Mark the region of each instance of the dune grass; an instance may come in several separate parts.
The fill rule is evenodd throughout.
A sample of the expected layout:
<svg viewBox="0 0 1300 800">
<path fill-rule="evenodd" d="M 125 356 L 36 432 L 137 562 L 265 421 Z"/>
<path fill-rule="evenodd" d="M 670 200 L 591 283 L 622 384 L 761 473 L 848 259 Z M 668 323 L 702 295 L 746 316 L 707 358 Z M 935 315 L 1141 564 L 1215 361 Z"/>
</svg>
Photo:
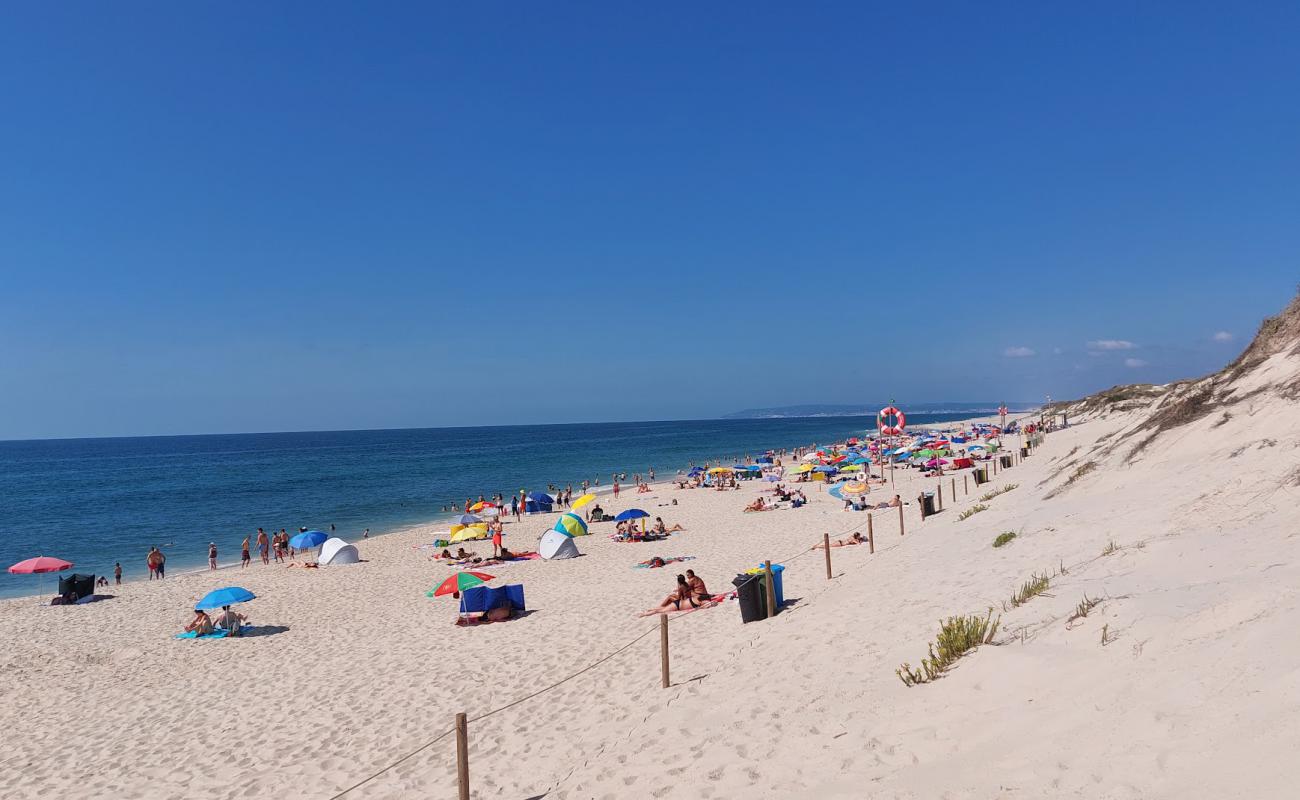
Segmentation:
<svg viewBox="0 0 1300 800">
<path fill-rule="evenodd" d="M 991 643 L 1000 623 L 1000 617 L 993 620 L 991 607 L 986 617 L 981 618 L 976 615 L 949 618 L 941 623 L 941 627 L 935 642 L 930 645 L 928 656 L 922 659 L 920 669 L 914 669 L 906 661 L 895 672 L 906 686 L 910 686 L 935 680 L 960 658 L 981 645 Z"/>
<path fill-rule="evenodd" d="M 959 521 L 964 520 L 976 514 L 988 509 L 988 506 L 983 504 L 977 504 L 959 514 L 958 519 Z"/>
<path fill-rule="evenodd" d="M 1045 573 L 1041 575 L 1033 574 L 1012 596 L 1010 600 L 1010 608 L 1018 607 L 1034 597 L 1046 592 L 1050 584 L 1050 577 Z"/>
<path fill-rule="evenodd" d="M 1010 491 L 1018 487 L 1018 484 L 1012 483 L 997 489 L 992 490 L 979 497 L 979 501 L 988 501 L 1000 495 Z"/>
<path fill-rule="evenodd" d="M 1017 533 L 1013 531 L 1007 531 L 997 536 L 991 545 L 995 548 L 999 548 L 1011 542 L 1017 535 Z"/>
</svg>

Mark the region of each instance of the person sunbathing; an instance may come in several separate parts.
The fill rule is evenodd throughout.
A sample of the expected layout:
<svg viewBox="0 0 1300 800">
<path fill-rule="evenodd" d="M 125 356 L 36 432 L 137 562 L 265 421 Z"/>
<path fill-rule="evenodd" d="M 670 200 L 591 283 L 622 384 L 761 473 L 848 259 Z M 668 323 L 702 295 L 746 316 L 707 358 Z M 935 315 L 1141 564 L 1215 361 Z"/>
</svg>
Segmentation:
<svg viewBox="0 0 1300 800">
<path fill-rule="evenodd" d="M 506 546 L 502 545 L 500 551 L 499 560 L 508 560 L 519 557 L 507 549 Z"/>
<path fill-rule="evenodd" d="M 228 631 L 231 636 L 238 636 L 243 623 L 247 620 L 246 616 L 234 611 L 228 606 L 223 607 L 223 613 L 219 615 L 215 621 L 216 627 Z"/>
<path fill-rule="evenodd" d="M 213 624 L 211 619 L 207 613 L 201 610 L 196 610 L 194 619 L 184 628 L 184 632 L 193 632 L 200 636 L 209 634 L 213 632 Z"/>
<path fill-rule="evenodd" d="M 830 542 L 830 547 L 833 548 L 848 546 L 859 545 L 867 541 L 859 532 L 855 532 L 852 536 L 846 539 L 839 539 Z M 823 549 L 823 543 L 818 543 L 811 549 Z"/>
<path fill-rule="evenodd" d="M 754 502 L 745 507 L 744 512 L 755 512 L 768 510 L 764 500 L 762 497 L 758 497 Z"/>
<path fill-rule="evenodd" d="M 677 577 L 677 588 L 662 601 L 660 605 L 655 608 L 642 612 L 639 616 L 647 616 L 683 610 L 693 610 L 699 607 L 693 596 L 693 592 L 688 584 L 684 575 L 680 574 Z"/>
<path fill-rule="evenodd" d="M 701 601 L 708 601 L 712 599 L 711 595 L 708 591 L 703 581 L 689 568 L 686 573 L 687 579 L 687 584 L 690 588 L 695 599 Z"/>
<path fill-rule="evenodd" d="M 454 559 L 454 556 L 450 553 L 449 549 L 443 549 L 441 553 L 435 556 L 435 558 L 446 560 Z"/>
<path fill-rule="evenodd" d="M 679 524 L 675 524 L 672 528 L 667 528 L 661 517 L 655 517 L 656 521 L 652 529 L 652 533 L 659 534 L 667 534 L 672 532 L 685 531 L 685 528 Z"/>
</svg>

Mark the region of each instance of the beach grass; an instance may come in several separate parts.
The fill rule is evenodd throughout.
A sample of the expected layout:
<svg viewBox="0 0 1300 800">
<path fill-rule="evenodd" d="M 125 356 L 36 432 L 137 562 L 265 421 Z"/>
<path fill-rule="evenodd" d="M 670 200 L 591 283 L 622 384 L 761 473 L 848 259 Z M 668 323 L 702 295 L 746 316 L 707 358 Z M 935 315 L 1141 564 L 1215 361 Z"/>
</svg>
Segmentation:
<svg viewBox="0 0 1300 800">
<path fill-rule="evenodd" d="M 976 514 L 986 510 L 990 507 L 983 504 L 978 504 L 960 513 L 958 519 L 959 521 L 964 520 Z"/>
<path fill-rule="evenodd" d="M 895 672 L 906 686 L 911 686 L 932 681 L 938 678 L 961 657 L 983 644 L 990 644 L 999 627 L 1000 617 L 993 620 L 991 607 L 983 619 L 975 615 L 950 617 L 942 622 L 936 641 L 929 646 L 929 655 L 921 660 L 920 669 L 914 669 L 906 661 Z"/>
<path fill-rule="evenodd" d="M 999 548 L 1009 543 L 1017 537 L 1017 533 L 1013 531 L 1007 531 L 997 536 L 991 545 L 995 548 Z"/>
</svg>

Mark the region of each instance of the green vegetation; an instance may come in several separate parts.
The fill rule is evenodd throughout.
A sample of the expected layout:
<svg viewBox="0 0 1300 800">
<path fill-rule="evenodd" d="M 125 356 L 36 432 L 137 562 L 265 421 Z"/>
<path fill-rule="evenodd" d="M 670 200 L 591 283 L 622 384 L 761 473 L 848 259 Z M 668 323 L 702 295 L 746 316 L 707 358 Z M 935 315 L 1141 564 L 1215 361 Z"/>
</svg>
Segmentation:
<svg viewBox="0 0 1300 800">
<path fill-rule="evenodd" d="M 959 521 L 964 520 L 976 514 L 988 509 L 988 506 L 983 504 L 977 504 L 959 514 L 958 519 Z"/>
<path fill-rule="evenodd" d="M 906 686 L 910 686 L 935 680 L 962 656 L 981 645 L 991 643 L 1000 623 L 1000 618 L 992 620 L 992 608 L 984 619 L 977 616 L 951 617 L 943 622 L 935 643 L 930 644 L 928 657 L 922 659 L 920 670 L 914 670 L 906 661 L 895 672 Z"/>
<path fill-rule="evenodd" d="M 1000 495 L 1010 491 L 1018 487 L 1018 484 L 1013 483 L 997 489 L 988 492 L 979 498 L 980 501 L 988 501 Z"/>
<path fill-rule="evenodd" d="M 1107 556 L 1116 552 L 1120 549 L 1113 540 L 1110 540 L 1101 553 L 1102 556 Z"/>
<path fill-rule="evenodd" d="M 1034 597 L 1043 593 L 1049 588 L 1050 580 L 1048 574 L 1038 575 L 1031 575 L 1031 579 L 1023 584 L 1018 591 L 1014 592 L 1010 601 L 1010 608 L 1018 607 Z"/>
<path fill-rule="evenodd" d="M 999 548 L 1011 542 L 1017 535 L 1017 533 L 1012 531 L 1007 531 L 997 536 L 993 542 L 992 546 L 995 548 Z"/>
</svg>

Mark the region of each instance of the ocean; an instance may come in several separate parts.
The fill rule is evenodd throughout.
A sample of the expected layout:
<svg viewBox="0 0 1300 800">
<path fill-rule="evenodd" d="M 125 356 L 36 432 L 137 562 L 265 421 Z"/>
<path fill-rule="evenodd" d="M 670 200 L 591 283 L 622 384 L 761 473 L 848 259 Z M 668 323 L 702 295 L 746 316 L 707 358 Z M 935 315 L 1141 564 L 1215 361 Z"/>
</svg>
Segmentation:
<svg viewBox="0 0 1300 800">
<path fill-rule="evenodd" d="M 165 550 L 169 574 L 206 566 L 207 543 L 217 542 L 221 564 L 238 561 L 240 541 L 260 528 L 295 532 L 301 526 L 329 531 L 332 524 L 341 538 L 355 541 L 367 527 L 373 535 L 454 516 L 442 508 L 473 496 L 544 490 L 550 482 L 562 487 L 598 478 L 607 490 L 613 472 L 644 473 L 652 466 L 661 480 L 693 463 L 840 440 L 874 427 L 872 416 L 611 423 L 20 441 L 0 441 L 0 567 L 41 554 L 74 562 L 74 572 L 111 576 L 114 562 L 121 561 L 126 581 L 145 576 L 144 556 L 154 544 Z M 51 592 L 51 577 L 0 573 L 0 597 Z M 962 419 L 970 414 L 909 415 L 909 424 Z"/>
</svg>

